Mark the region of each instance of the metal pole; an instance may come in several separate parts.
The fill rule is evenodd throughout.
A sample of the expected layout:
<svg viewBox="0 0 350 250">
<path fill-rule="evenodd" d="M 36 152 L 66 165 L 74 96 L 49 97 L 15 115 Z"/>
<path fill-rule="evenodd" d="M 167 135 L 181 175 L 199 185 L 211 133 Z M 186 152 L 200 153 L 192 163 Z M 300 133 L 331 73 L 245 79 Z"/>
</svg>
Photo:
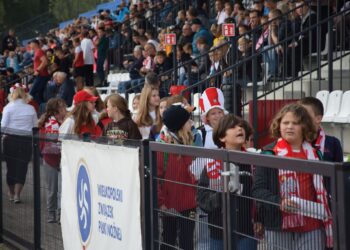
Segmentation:
<svg viewBox="0 0 350 250">
<path fill-rule="evenodd" d="M 0 165 L 1 163 L 0 170 L 0 243 L 4 242 L 3 241 L 3 208 L 2 185 L 2 162 L 3 158 L 2 149 L 2 144 L 0 141 Z M 1 125 L 0 128 L 0 135 L 2 135 L 1 130 Z"/>
<path fill-rule="evenodd" d="M 254 128 L 253 139 L 254 147 L 257 147 L 258 145 L 258 120 L 258 102 L 257 93 L 258 89 L 257 82 L 257 57 L 258 56 L 254 56 L 252 64 L 252 69 L 253 73 L 252 77 L 253 87 L 253 130 Z M 253 54 L 255 54 L 256 55 L 255 46 L 252 46 Z M 255 36 L 253 36 L 253 44 L 255 44 Z"/>
<path fill-rule="evenodd" d="M 146 250 L 151 250 L 151 244 L 152 240 L 151 235 L 152 230 L 151 223 L 151 214 L 152 212 L 150 202 L 150 176 L 149 153 L 149 142 L 148 140 L 144 140 L 142 141 L 141 150 L 141 167 L 142 165 L 141 185 L 143 201 L 142 206 L 143 207 L 144 219 L 142 227 L 143 227 L 144 235 L 145 239 L 144 246 Z"/>
<path fill-rule="evenodd" d="M 149 165 L 150 175 L 149 179 L 150 189 L 150 212 L 149 212 L 151 224 L 150 241 L 151 239 L 151 249 L 159 249 L 159 239 L 158 222 L 159 214 L 157 211 L 157 216 L 154 210 L 158 208 L 157 195 L 157 181 L 152 180 L 154 177 L 157 178 L 157 158 L 155 154 L 154 155 L 152 151 L 149 147 Z"/>
<path fill-rule="evenodd" d="M 177 63 L 177 59 L 176 54 L 177 47 L 176 43 L 173 47 L 173 68 L 175 69 L 174 72 L 174 83 L 172 84 L 177 85 L 178 75 Z"/>
<path fill-rule="evenodd" d="M 328 21 L 328 31 L 329 36 L 328 51 L 328 88 L 329 92 L 333 91 L 333 20 L 331 17 Z"/>
<path fill-rule="evenodd" d="M 321 39 L 321 35 L 320 18 L 320 10 L 321 12 L 320 0 L 318 0 L 317 3 L 317 38 L 317 81 L 318 79 L 320 83 L 321 77 L 321 66 L 320 68 L 321 62 L 321 43 L 320 45 Z"/>
<path fill-rule="evenodd" d="M 39 138 L 39 128 L 33 128 L 32 133 L 32 138 L 33 160 L 33 180 L 34 202 L 34 249 L 37 250 L 41 250 L 41 206 L 40 183 L 40 161 Z"/>
<path fill-rule="evenodd" d="M 347 191 L 350 187 L 350 181 L 349 183 L 350 173 L 350 164 L 345 162 L 342 166 L 340 165 L 336 166 L 336 180 L 332 177 L 332 186 L 333 190 L 336 190 L 336 199 L 332 198 L 332 207 L 333 221 L 334 243 L 334 249 L 347 250 L 350 246 L 350 238 L 348 237 L 350 232 L 350 217 L 348 212 L 350 208 L 350 195 Z"/>
</svg>

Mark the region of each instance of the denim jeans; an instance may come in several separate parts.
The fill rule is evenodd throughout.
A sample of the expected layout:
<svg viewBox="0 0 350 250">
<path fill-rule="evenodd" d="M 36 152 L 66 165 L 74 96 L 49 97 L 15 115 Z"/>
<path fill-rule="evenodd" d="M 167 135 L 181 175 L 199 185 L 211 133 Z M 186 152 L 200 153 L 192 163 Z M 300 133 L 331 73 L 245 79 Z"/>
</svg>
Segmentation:
<svg viewBox="0 0 350 250">
<path fill-rule="evenodd" d="M 49 81 L 49 77 L 37 76 L 34 80 L 32 87 L 30 90 L 30 94 L 33 98 L 38 104 L 39 105 L 44 101 L 43 98 L 43 97 L 47 82 Z"/>
<path fill-rule="evenodd" d="M 100 83 L 103 84 L 105 80 L 104 61 L 105 63 L 106 57 L 107 56 L 100 56 L 102 57 L 98 57 L 97 62 L 97 69 L 96 67 L 97 74 L 100 80 Z"/>
<path fill-rule="evenodd" d="M 136 92 L 141 92 L 142 87 L 144 83 L 144 78 L 138 78 L 140 79 L 136 79 L 127 81 L 121 81 L 118 85 L 118 93 L 126 93 L 127 90 L 130 90 L 128 91 L 129 93 Z"/>
<path fill-rule="evenodd" d="M 277 54 L 274 48 L 273 48 L 269 45 L 267 46 L 266 46 L 262 49 L 266 50 L 268 50 L 263 53 L 263 61 L 265 64 L 265 73 L 264 71 L 265 77 L 272 76 L 276 76 L 278 73 L 278 59 Z"/>
</svg>

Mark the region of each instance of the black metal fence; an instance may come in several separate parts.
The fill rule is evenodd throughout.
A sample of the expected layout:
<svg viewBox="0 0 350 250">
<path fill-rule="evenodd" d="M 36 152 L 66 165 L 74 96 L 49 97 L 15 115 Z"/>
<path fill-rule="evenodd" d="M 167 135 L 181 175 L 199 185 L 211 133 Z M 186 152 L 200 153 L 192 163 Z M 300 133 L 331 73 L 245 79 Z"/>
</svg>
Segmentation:
<svg viewBox="0 0 350 250">
<path fill-rule="evenodd" d="M 323 226 L 326 216 L 332 219 L 334 249 L 349 249 L 350 243 L 348 238 L 350 217 L 347 212 L 350 207 L 350 195 L 347 191 L 350 185 L 350 165 L 337 163 L 289 159 L 253 153 L 206 149 L 195 147 L 181 146 L 144 141 L 125 141 L 117 144 L 123 146 L 140 148 L 141 212 L 141 223 L 144 249 L 262 249 L 293 249 L 288 238 L 282 236 L 275 242 L 273 237 L 282 232 L 281 225 L 288 212 L 298 216 L 303 215 L 318 231 L 308 236 L 307 249 L 323 249 L 325 237 Z M 38 135 L 38 130 L 34 129 L 33 134 L 17 135 L 2 132 L 1 176 L 0 215 L 0 238 L 9 244 L 27 249 L 63 249 L 62 239 L 58 213 L 54 219 L 50 217 L 50 210 L 47 203 L 49 187 L 47 171 L 40 157 L 40 145 L 43 141 L 58 142 Z M 296 173 L 297 178 L 311 178 L 318 175 L 324 177 L 327 194 L 327 202 L 330 213 L 328 215 L 319 203 L 306 203 L 307 197 L 303 200 L 294 200 L 298 202 L 299 208 L 289 207 L 287 212 L 281 210 L 281 201 L 278 189 L 279 177 L 281 172 Z M 8 191 L 8 184 L 22 182 L 24 177 L 25 183 L 20 197 L 14 197 Z M 112 143 L 102 138 L 94 143 Z M 296 237 L 297 233 L 290 229 L 290 234 Z M 59 184 L 59 172 L 57 172 L 57 184 Z M 55 211 L 59 212 L 59 202 Z M 29 171 L 23 173 L 27 166 Z M 304 233 L 299 233 L 300 238 Z M 315 248 L 316 244 L 322 244 Z"/>
</svg>

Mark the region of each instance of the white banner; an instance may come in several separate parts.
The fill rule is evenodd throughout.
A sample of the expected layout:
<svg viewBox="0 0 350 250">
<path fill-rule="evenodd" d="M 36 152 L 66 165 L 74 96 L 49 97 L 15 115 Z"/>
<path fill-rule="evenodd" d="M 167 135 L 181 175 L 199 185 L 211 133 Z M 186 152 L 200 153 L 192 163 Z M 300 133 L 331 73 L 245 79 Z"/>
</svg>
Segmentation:
<svg viewBox="0 0 350 250">
<path fill-rule="evenodd" d="M 135 250 L 142 249 L 140 203 L 139 153 L 138 149 L 73 141 L 62 141 L 62 185 L 61 218 L 63 241 L 65 250 L 112 249 Z"/>
</svg>

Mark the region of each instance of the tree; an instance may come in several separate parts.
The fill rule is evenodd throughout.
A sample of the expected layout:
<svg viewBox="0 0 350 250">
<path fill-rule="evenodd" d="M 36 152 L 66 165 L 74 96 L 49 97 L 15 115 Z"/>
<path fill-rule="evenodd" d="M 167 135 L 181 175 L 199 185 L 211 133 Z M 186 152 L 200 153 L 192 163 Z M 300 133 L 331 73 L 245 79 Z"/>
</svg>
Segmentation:
<svg viewBox="0 0 350 250">
<path fill-rule="evenodd" d="M 104 0 L 103 1 L 99 0 L 83 0 L 85 1 L 77 0 L 50 0 L 50 10 L 58 21 L 63 21 L 70 20 L 70 19 L 78 17 L 79 14 L 96 8 L 96 5 L 102 2 L 110 2 L 107 0 L 108 1 Z"/>
</svg>

